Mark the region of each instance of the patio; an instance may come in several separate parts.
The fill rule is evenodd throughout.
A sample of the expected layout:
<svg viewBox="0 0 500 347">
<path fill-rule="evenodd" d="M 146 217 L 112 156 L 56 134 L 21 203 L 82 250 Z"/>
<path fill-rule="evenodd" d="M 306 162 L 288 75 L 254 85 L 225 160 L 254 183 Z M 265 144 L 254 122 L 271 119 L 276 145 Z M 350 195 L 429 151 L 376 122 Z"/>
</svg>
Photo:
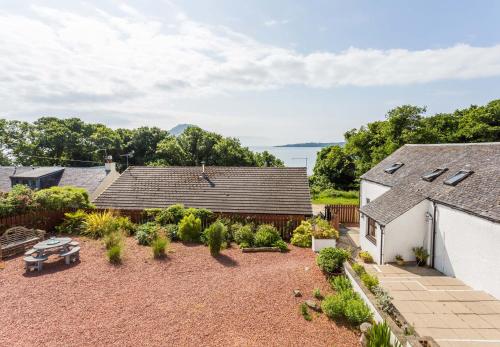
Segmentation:
<svg viewBox="0 0 500 347">
<path fill-rule="evenodd" d="M 484 292 L 474 290 L 455 278 L 447 277 L 435 270 L 412 265 L 401 267 L 389 264 L 385 265 L 365 264 L 366 271 L 379 277 L 380 285 L 386 289 L 394 299 L 393 304 L 413 327 L 420 336 L 431 336 L 442 346 L 500 346 L 500 302 L 490 295 Z"/>
<path fill-rule="evenodd" d="M 205 246 L 173 243 L 167 260 L 153 260 L 150 248 L 137 245 L 135 240 L 127 237 L 123 265 L 113 266 L 106 260 L 103 244 L 99 241 L 76 237 L 81 247 L 81 255 L 79 264 L 68 266 L 55 258 L 46 262 L 42 272 L 25 274 L 22 256 L 7 260 L 4 269 L 0 271 L 0 346 L 48 345 L 55 346 L 93 346 L 97 345 L 124 346 L 192 345 L 222 346 L 302 345 L 313 346 L 358 346 L 358 335 L 349 328 L 337 325 L 322 315 L 313 314 L 312 322 L 306 322 L 299 312 L 299 304 L 312 297 L 312 291 L 316 286 L 324 293 L 329 292 L 329 286 L 316 264 L 312 250 L 292 247 L 289 253 L 244 253 L 235 248 L 224 250 L 219 258 L 212 258 Z M 292 293 L 298 287 L 304 296 L 297 298 Z"/>
</svg>

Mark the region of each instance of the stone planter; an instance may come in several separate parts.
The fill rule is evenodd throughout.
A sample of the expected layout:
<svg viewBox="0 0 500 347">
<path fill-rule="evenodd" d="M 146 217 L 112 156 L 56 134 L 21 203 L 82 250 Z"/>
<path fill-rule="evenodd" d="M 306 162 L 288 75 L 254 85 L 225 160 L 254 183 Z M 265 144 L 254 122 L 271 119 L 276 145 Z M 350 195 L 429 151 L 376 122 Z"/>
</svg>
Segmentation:
<svg viewBox="0 0 500 347">
<path fill-rule="evenodd" d="M 317 239 L 314 237 L 312 237 L 312 249 L 314 252 L 318 252 L 324 248 L 331 247 L 335 248 L 336 246 L 336 239 Z"/>
</svg>

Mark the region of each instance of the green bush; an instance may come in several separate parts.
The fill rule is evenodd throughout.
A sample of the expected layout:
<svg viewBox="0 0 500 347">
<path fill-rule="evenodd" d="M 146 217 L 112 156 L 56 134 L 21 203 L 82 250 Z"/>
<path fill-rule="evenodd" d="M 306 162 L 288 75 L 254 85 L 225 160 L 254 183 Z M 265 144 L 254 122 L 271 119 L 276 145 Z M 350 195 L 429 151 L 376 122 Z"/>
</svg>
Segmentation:
<svg viewBox="0 0 500 347">
<path fill-rule="evenodd" d="M 391 342 L 391 334 L 390 329 L 386 322 L 374 324 L 371 328 L 366 334 L 367 342 L 367 347 L 401 347 L 401 345 L 398 341 L 394 346 Z"/>
<path fill-rule="evenodd" d="M 248 248 L 252 246 L 246 242 L 241 242 L 239 245 L 240 248 Z"/>
<path fill-rule="evenodd" d="M 248 245 L 249 246 L 253 245 L 255 236 L 251 225 L 244 225 L 235 230 L 234 235 L 234 241 L 241 246 L 242 242 Z"/>
<path fill-rule="evenodd" d="M 84 210 L 78 210 L 74 212 L 68 212 L 64 214 L 65 218 L 62 224 L 56 227 L 56 231 L 63 233 L 72 234 L 80 234 L 83 230 L 83 222 L 85 221 L 87 214 Z"/>
<path fill-rule="evenodd" d="M 306 303 L 302 303 L 300 306 L 300 310 L 301 314 L 306 321 L 311 321 L 312 319 L 312 317 L 309 312 L 308 307 Z"/>
<path fill-rule="evenodd" d="M 123 239 L 122 233 L 119 231 L 114 231 L 110 233 L 106 235 L 105 234 L 103 241 L 106 248 L 108 250 L 113 247 L 122 243 Z"/>
<path fill-rule="evenodd" d="M 352 299 L 359 296 L 352 290 L 346 290 L 341 292 L 340 292 L 335 295 L 328 295 L 322 302 L 321 306 L 322 310 L 329 318 L 333 319 L 340 318 L 344 316 L 345 307 L 347 302 Z"/>
<path fill-rule="evenodd" d="M 185 215 L 185 207 L 181 204 L 176 204 L 168 207 L 157 212 L 155 218 L 155 222 L 161 225 L 174 224 L 178 224 L 182 219 Z"/>
<path fill-rule="evenodd" d="M 216 221 L 207 228 L 205 232 L 206 241 L 210 249 L 211 256 L 217 256 L 220 252 L 225 236 L 225 227 L 220 221 Z"/>
<path fill-rule="evenodd" d="M 189 208 L 184 211 L 184 216 L 186 216 L 192 214 L 197 218 L 201 219 L 202 220 L 208 220 L 212 218 L 213 216 L 213 212 L 207 209 L 201 208 Z"/>
<path fill-rule="evenodd" d="M 363 261 L 365 263 L 371 263 L 373 262 L 373 258 L 369 252 L 365 251 L 361 251 L 360 253 L 359 251 L 359 256 Z"/>
<path fill-rule="evenodd" d="M 51 210 L 58 210 L 70 208 L 78 209 L 79 208 L 90 208 L 93 206 L 90 202 L 88 194 L 85 189 L 68 186 L 58 187 L 60 186 L 54 186 L 49 188 L 36 191 L 34 195 L 35 201 L 43 208 Z"/>
<path fill-rule="evenodd" d="M 135 237 L 140 245 L 148 246 L 151 245 L 152 241 L 158 238 L 163 231 L 160 225 L 154 222 L 149 222 L 138 226 Z"/>
<path fill-rule="evenodd" d="M 129 217 L 125 216 L 117 216 L 116 218 L 115 216 L 115 221 L 117 229 L 122 231 L 128 235 L 129 236 L 130 236 L 134 235 L 137 229 L 137 225 L 131 221 Z"/>
<path fill-rule="evenodd" d="M 174 241 L 178 240 L 178 225 L 174 224 L 168 224 L 163 227 L 163 228 L 165 231 L 166 236 L 172 241 Z"/>
<path fill-rule="evenodd" d="M 151 242 L 151 244 L 153 255 L 154 258 L 157 259 L 165 257 L 165 252 L 168 247 L 169 243 L 169 239 L 163 236 L 159 236 Z"/>
<path fill-rule="evenodd" d="M 360 276 L 367 271 L 365 269 L 363 266 L 363 265 L 356 263 L 355 262 L 352 266 L 353 269 L 358 276 Z"/>
<path fill-rule="evenodd" d="M 335 291 L 339 292 L 352 289 L 352 285 L 349 279 L 345 276 L 341 275 L 342 276 L 337 276 L 333 277 L 330 281 L 330 283 L 332 287 Z"/>
<path fill-rule="evenodd" d="M 302 221 L 301 223 L 293 232 L 291 240 L 291 244 L 292 244 L 299 247 L 311 247 L 312 243 L 312 225 L 310 222 L 306 221 Z"/>
<path fill-rule="evenodd" d="M 281 239 L 280 235 L 276 228 L 272 225 L 268 224 L 263 224 L 258 227 L 255 235 L 254 244 L 257 247 L 270 247 L 276 242 Z"/>
<path fill-rule="evenodd" d="M 180 221 L 179 226 L 178 237 L 179 235 L 180 240 L 187 242 L 195 242 L 199 241 L 200 237 L 201 229 L 201 221 L 198 217 L 197 219 L 194 214 L 191 214 L 186 216 Z"/>
<path fill-rule="evenodd" d="M 363 283 L 369 290 L 373 292 L 374 288 L 379 285 L 379 282 L 378 278 L 374 276 L 367 273 L 363 273 L 361 276 L 361 279 Z"/>
<path fill-rule="evenodd" d="M 338 239 L 339 237 L 339 232 L 330 225 L 329 222 L 323 219 L 319 218 L 315 218 L 314 221 L 314 226 L 311 232 L 315 239 Z"/>
<path fill-rule="evenodd" d="M 346 249 L 328 247 L 323 249 L 322 249 L 316 259 L 317 264 L 323 272 L 330 274 L 341 272 L 344 261 L 349 260 L 350 254 Z"/>
<path fill-rule="evenodd" d="M 89 237 L 94 238 L 100 238 L 118 229 L 118 225 L 116 222 L 115 216 L 109 211 L 105 211 L 103 212 L 96 212 L 87 214 L 83 223 L 82 234 Z"/>
<path fill-rule="evenodd" d="M 277 240 L 273 245 L 273 247 L 277 247 L 279 248 L 281 252 L 287 252 L 289 250 L 286 242 L 282 240 Z"/>
<path fill-rule="evenodd" d="M 323 299 L 323 297 L 319 288 L 315 288 L 313 291 L 313 295 L 316 299 L 321 300 Z"/>
<path fill-rule="evenodd" d="M 113 246 L 107 250 L 107 256 L 109 261 L 113 264 L 119 264 L 121 263 L 122 255 L 122 245 L 120 244 L 118 244 Z"/>
<path fill-rule="evenodd" d="M 31 209 L 38 207 L 38 205 L 35 200 L 35 195 L 33 190 L 28 187 L 24 185 L 19 184 L 13 186 L 10 192 L 6 193 L 0 194 L 0 216 L 7 216 L 13 214 L 20 214 L 26 212 Z"/>
<path fill-rule="evenodd" d="M 345 317 L 352 325 L 359 326 L 361 323 L 371 321 L 373 316 L 373 315 L 370 309 L 361 298 L 357 297 L 351 299 L 346 302 L 344 309 L 344 313 Z"/>
</svg>

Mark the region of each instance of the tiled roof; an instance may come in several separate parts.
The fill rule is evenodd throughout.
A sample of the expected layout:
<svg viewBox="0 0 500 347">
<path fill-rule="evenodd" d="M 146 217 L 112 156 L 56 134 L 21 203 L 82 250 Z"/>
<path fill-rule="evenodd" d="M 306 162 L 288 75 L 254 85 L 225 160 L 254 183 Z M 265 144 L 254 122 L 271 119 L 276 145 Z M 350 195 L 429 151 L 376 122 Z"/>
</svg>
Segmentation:
<svg viewBox="0 0 500 347">
<path fill-rule="evenodd" d="M 45 172 L 45 174 L 60 170 L 64 170 L 58 184 L 60 186 L 74 186 L 86 189 L 90 195 L 97 189 L 106 176 L 106 172 L 104 166 L 94 167 L 36 167 L 33 171 L 33 167 L 26 167 L 0 166 L 0 191 L 5 192 L 10 191 L 11 187 L 11 183 L 10 176 L 15 175 L 15 177 L 34 177 L 33 174 L 34 171 L 38 173 Z"/>
<path fill-rule="evenodd" d="M 181 203 L 188 207 L 206 208 L 215 212 L 242 213 L 286 214 L 310 215 L 312 212 L 306 168 L 221 167 L 214 167 L 210 166 L 205 168 L 206 176 L 203 176 L 201 167 L 130 167 L 95 200 L 96 207 L 105 208 L 128 209 L 139 209 L 159 207 L 166 207 L 177 203 Z"/>
<path fill-rule="evenodd" d="M 386 223 L 404 212 L 419 202 L 417 196 L 423 197 L 496 222 L 500 222 L 500 142 L 498 143 L 463 144 L 415 145 L 405 145 L 360 177 L 363 179 L 392 187 L 392 189 L 362 208 L 361 211 L 376 219 L 375 215 Z M 474 173 L 453 187 L 442 183 L 461 169 L 474 171 Z M 437 168 L 448 168 L 448 170 L 431 182 L 423 181 L 421 176 Z M 402 167 L 392 174 L 388 174 L 383 170 L 396 162 L 405 163 Z"/>
</svg>

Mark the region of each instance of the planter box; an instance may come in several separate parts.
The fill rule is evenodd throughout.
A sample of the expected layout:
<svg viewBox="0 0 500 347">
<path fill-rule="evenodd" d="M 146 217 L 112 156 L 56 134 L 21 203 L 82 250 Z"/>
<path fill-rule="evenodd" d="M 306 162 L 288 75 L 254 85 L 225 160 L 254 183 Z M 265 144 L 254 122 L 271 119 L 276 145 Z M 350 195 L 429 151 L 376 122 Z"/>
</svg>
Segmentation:
<svg viewBox="0 0 500 347">
<path fill-rule="evenodd" d="M 331 247 L 335 248 L 336 246 L 336 239 L 315 239 L 313 236 L 312 239 L 312 249 L 314 252 L 318 252 L 324 248 Z"/>
</svg>

